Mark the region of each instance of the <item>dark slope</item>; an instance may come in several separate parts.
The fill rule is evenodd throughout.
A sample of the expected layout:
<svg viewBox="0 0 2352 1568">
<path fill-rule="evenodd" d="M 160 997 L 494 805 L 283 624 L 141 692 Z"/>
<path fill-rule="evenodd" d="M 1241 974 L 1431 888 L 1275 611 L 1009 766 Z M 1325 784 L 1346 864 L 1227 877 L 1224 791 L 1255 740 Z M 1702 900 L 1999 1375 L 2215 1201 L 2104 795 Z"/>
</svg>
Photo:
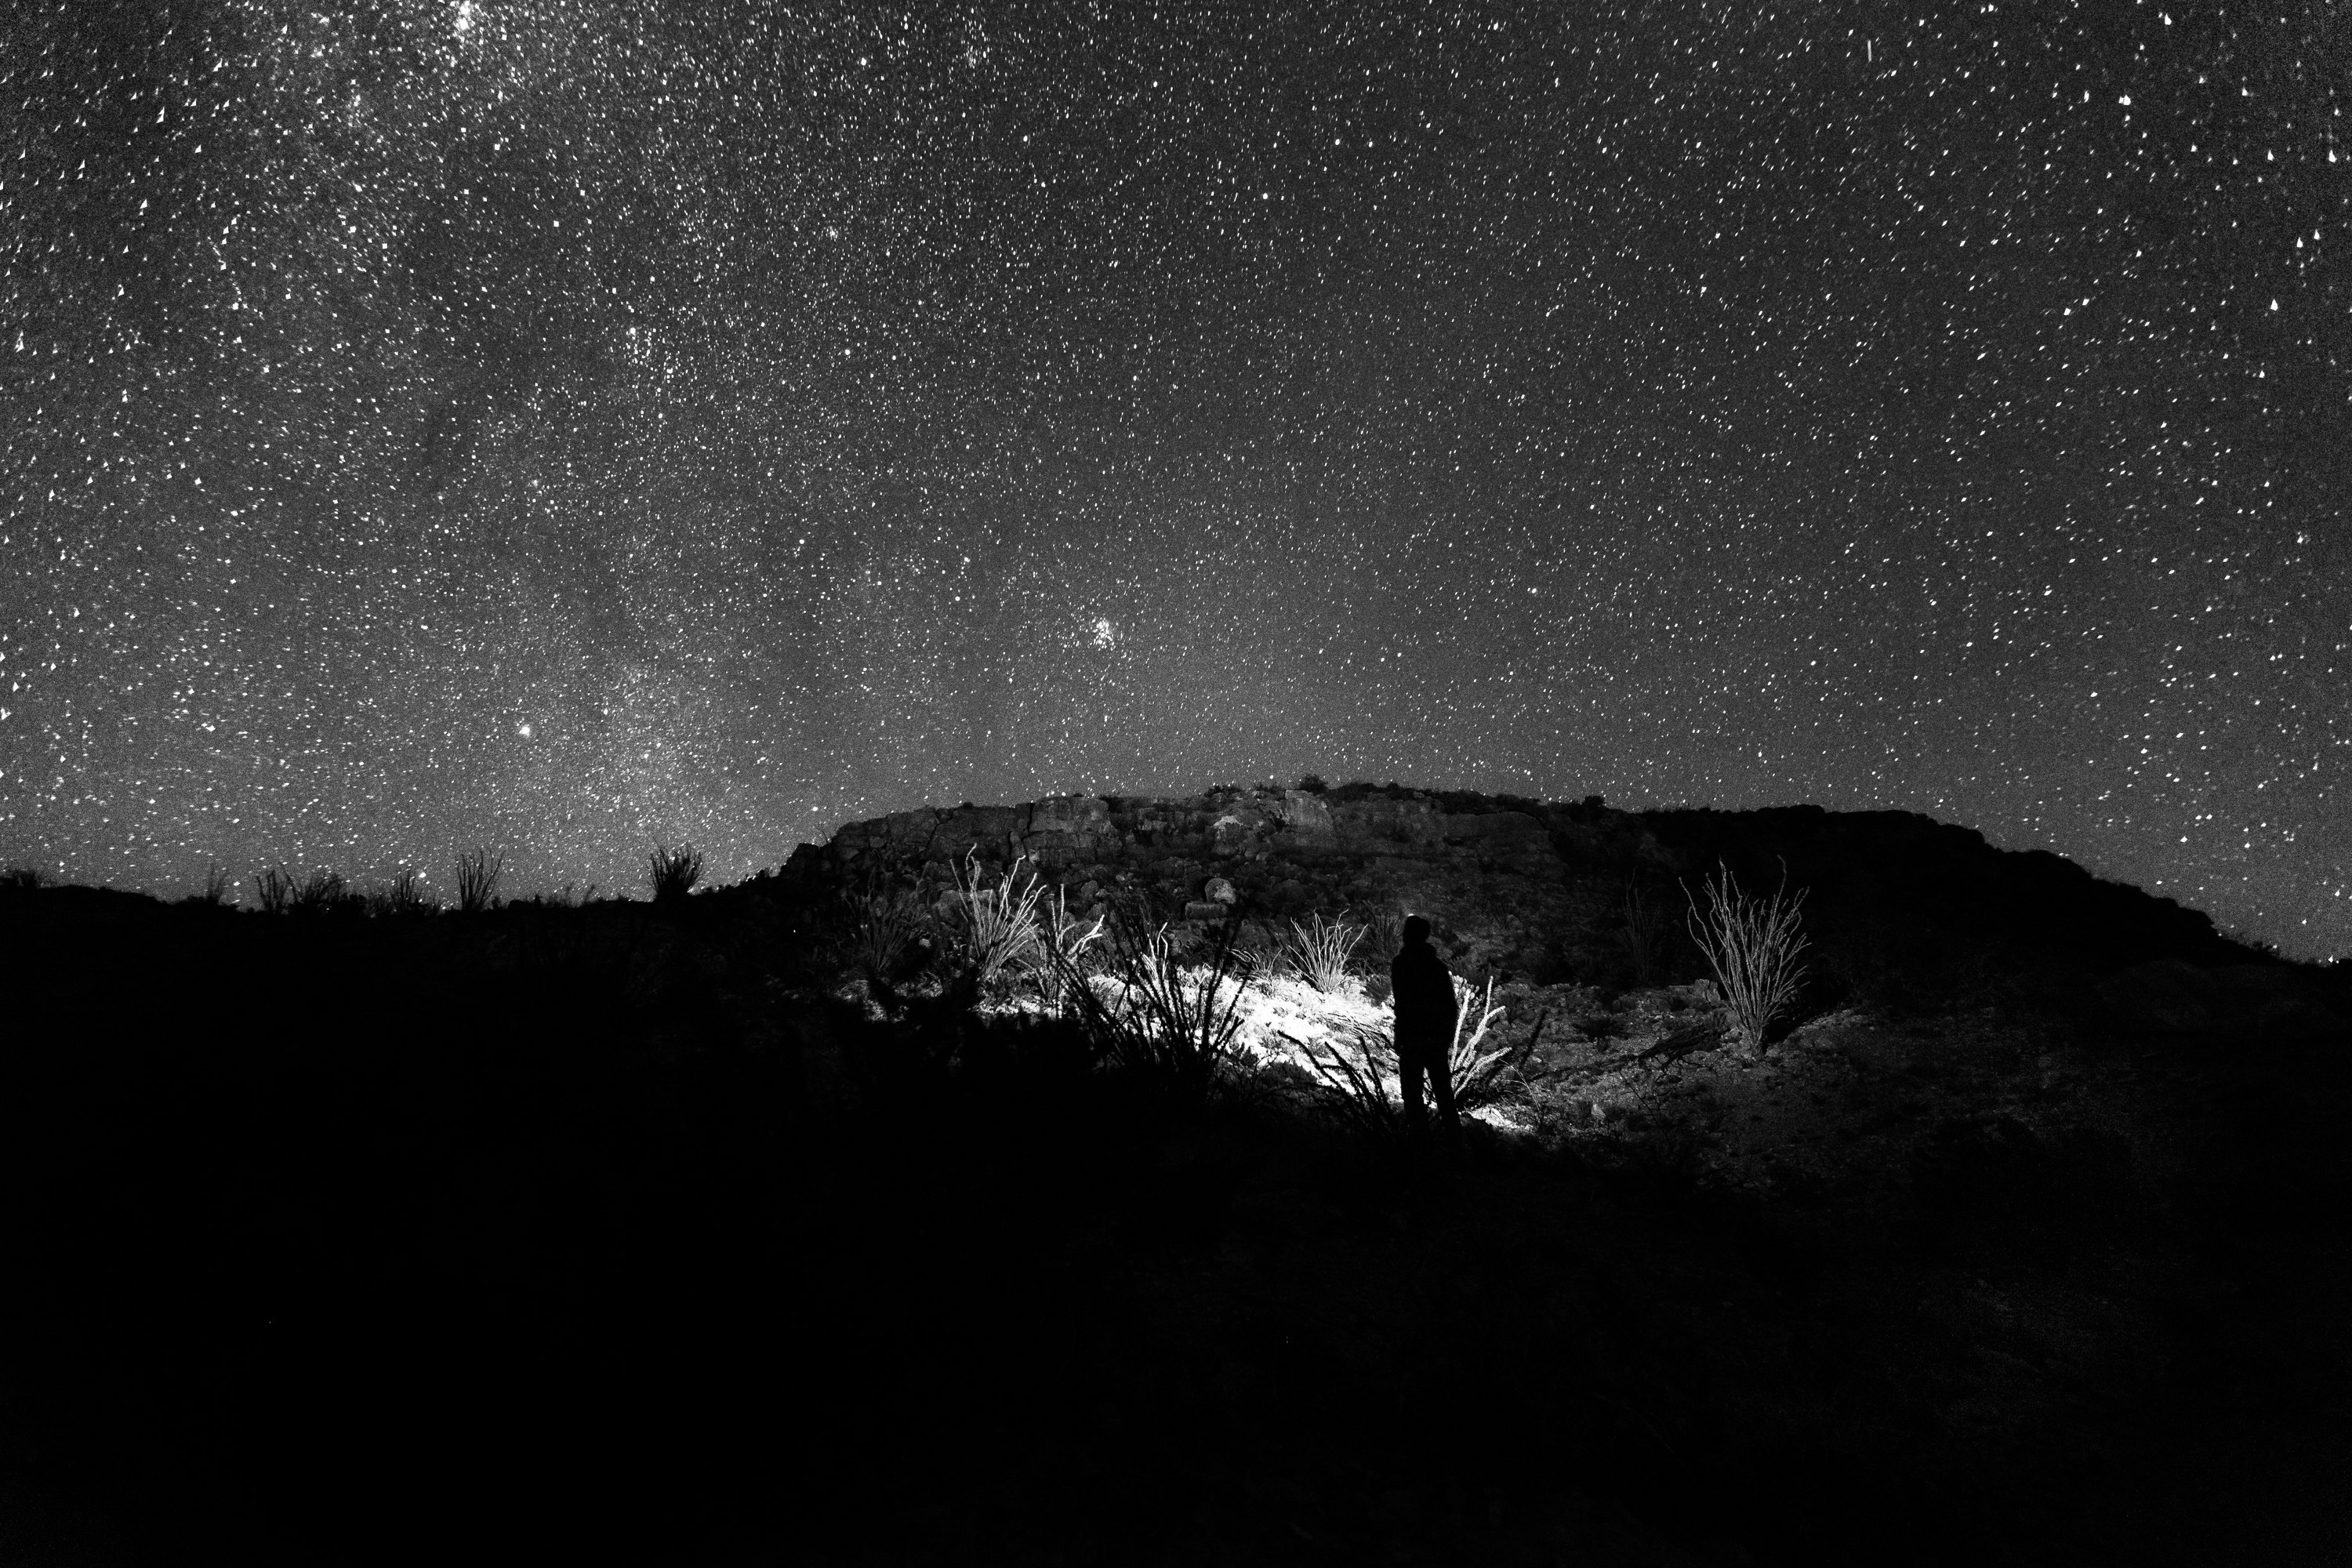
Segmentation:
<svg viewBox="0 0 2352 1568">
<path fill-rule="evenodd" d="M 1485 1139 L 1451 1174 L 1381 1155 L 1266 1106 L 1182 1111 L 1063 1069 L 1055 1036 L 964 1020 L 940 997 L 884 1016 L 830 999 L 848 945 L 834 877 L 803 866 L 659 911 L 637 903 L 397 919 L 241 915 L 80 889 L 0 893 L 0 1556 L 30 1563 L 393 1562 L 468 1545 L 649 1562 L 1737 1563 L 2329 1561 L 2325 1486 L 2345 1459 L 2348 1063 L 2340 1037 L 2095 1030 L 2021 992 L 2001 1018 L 1936 1011 L 1950 975 L 1902 963 L 2040 920 L 2063 969 L 2208 955 L 2250 961 L 2164 905 L 1913 820 L 1773 813 L 1622 819 L 1581 806 L 1531 812 L 1563 879 L 1691 875 L 1712 861 L 1811 878 L 1823 916 L 1884 925 L 1913 1011 L 1871 1037 L 1896 1089 L 1972 1050 L 2042 1051 L 2059 1100 L 2074 1078 L 2108 1082 L 2163 1162 L 2081 1169 L 2022 1144 L 1990 1104 L 1924 1164 L 1853 1203 L 1712 1185 L 1671 1121 L 1601 1143 Z M 1517 874 L 1523 830 L 1450 840 L 1459 799 L 1433 803 L 1436 839 L 1278 861 L 1171 843 L 1166 859 L 1331 878 L 1456 876 L 1461 908 Z M 2084 945 L 2078 923 L 2101 909 L 2148 945 Z M 2003 908 L 2037 886 L 2063 919 Z"/>
</svg>

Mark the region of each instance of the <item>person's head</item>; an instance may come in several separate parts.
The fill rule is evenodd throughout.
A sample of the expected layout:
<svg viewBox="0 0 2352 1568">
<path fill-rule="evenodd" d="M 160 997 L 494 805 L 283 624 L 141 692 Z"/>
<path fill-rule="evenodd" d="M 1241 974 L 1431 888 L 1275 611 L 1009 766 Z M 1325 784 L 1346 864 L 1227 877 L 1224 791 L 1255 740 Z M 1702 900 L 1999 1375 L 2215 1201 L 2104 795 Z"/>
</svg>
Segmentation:
<svg viewBox="0 0 2352 1568">
<path fill-rule="evenodd" d="M 1422 944 L 1429 942 L 1432 931 L 1431 922 L 1425 916 L 1414 914 L 1407 917 L 1402 927 L 1402 940 L 1406 945 Z"/>
</svg>

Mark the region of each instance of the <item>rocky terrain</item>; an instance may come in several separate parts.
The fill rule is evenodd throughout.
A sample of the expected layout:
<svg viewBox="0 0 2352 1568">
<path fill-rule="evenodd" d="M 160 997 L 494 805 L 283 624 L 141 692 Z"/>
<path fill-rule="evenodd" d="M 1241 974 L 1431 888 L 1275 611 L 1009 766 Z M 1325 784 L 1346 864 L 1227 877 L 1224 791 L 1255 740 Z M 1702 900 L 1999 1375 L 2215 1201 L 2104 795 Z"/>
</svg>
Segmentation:
<svg viewBox="0 0 2352 1568">
<path fill-rule="evenodd" d="M 993 878 L 1021 861 L 1081 916 L 1130 904 L 1147 919 L 1207 926 L 1231 921 L 1245 949 L 1269 949 L 1290 922 L 1318 914 L 1360 921 L 1378 941 L 1408 910 L 1429 916 L 1453 968 L 1473 980 L 1540 986 L 1573 982 L 1616 991 L 1706 973 L 1685 930 L 1706 879 L 1722 867 L 1756 892 L 1784 885 L 1805 892 L 1814 1012 L 1851 999 L 1899 1007 L 2053 1001 L 2117 1022 L 2177 1033 L 2242 1028 L 2322 1035 L 2347 1026 L 2341 984 L 2219 932 L 2204 914 L 2092 875 L 2048 851 L 2000 851 L 1973 831 L 1907 813 L 1828 813 L 1808 806 L 1732 814 L 1698 810 L 1630 814 L 1593 797 L 1571 804 L 1359 784 L 1332 788 L 1232 787 L 1187 797 L 1055 797 L 1017 805 L 929 808 L 848 825 L 744 889 L 908 889 L 935 913 L 951 901 L 967 864 Z"/>
<path fill-rule="evenodd" d="M 87 889 L 0 888 L 0 1236 L 16 1288 L 0 1301 L 0 1559 L 61 1563 L 409 1561 L 457 1533 L 494 1550 L 616 1553 L 634 1561 L 1678 1563 L 2341 1562 L 2351 1462 L 2351 1000 L 2339 970 L 2283 963 L 2177 905 L 1918 816 L 1811 811 L 1650 813 L 1349 784 L 925 811 L 856 825 L 750 881 L 664 902 L 526 900 L 477 912 L 258 914 Z M 1034 971 L 976 984 L 958 941 L 973 889 L 1036 872 L 1063 916 L 1161 922 L 1199 963 L 1229 950 L 1241 1049 L 1222 1093 L 1181 1103 L 1099 1068 Z M 1432 915 L 1445 958 L 1503 1010 L 1492 1037 L 1520 1051 L 1457 1159 L 1350 1130 L 1307 1055 L 1385 1018 L 1385 948 L 1404 911 Z M 1808 984 L 1760 1046 L 1738 1043 L 1682 911 L 1716 869 L 1802 896 Z M 1295 919 L 1364 927 L 1353 970 L 1310 984 L 1280 951 Z"/>
</svg>

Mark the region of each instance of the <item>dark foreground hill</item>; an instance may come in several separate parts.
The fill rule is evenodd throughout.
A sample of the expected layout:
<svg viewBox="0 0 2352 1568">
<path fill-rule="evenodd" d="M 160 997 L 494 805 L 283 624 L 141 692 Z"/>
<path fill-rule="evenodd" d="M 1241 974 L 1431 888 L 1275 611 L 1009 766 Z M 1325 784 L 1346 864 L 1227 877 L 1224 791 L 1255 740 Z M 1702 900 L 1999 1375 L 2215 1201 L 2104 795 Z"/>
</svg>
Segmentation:
<svg viewBox="0 0 2352 1568">
<path fill-rule="evenodd" d="M 1275 1071 L 1202 1106 L 1085 1067 L 1073 1032 L 952 982 L 952 908 L 921 875 L 946 842 L 864 845 L 676 905 L 512 906 L 483 915 L 261 917 L 75 889 L 0 893 L 0 1559 L 26 1563 L 404 1562 L 451 1549 L 656 1562 L 1478 1563 L 2336 1562 L 2347 1537 L 2347 1062 L 2336 977 L 2263 961 L 2176 908 L 1918 822 L 1794 813 L 1614 819 L 1591 806 L 1535 810 L 1552 877 L 1525 826 L 1455 827 L 1495 810 L 1391 810 L 1388 838 L 1250 850 L 1226 800 L 1197 837 L 1165 804 L 1147 842 L 981 844 L 1003 858 L 1044 848 L 1070 891 L 1222 906 L 1203 928 L 1410 895 L 1444 909 L 1456 963 L 1493 969 L 1521 1018 L 1553 1010 L 1509 1120 L 1479 1125 L 1459 1163 L 1363 1142 L 1318 1118 L 1311 1090 Z M 1747 879 L 1785 859 L 1820 916 L 1824 979 L 1764 1055 L 1644 1056 L 1707 1006 L 1686 951 L 1622 930 L 1625 891 L 1727 860 Z"/>
</svg>

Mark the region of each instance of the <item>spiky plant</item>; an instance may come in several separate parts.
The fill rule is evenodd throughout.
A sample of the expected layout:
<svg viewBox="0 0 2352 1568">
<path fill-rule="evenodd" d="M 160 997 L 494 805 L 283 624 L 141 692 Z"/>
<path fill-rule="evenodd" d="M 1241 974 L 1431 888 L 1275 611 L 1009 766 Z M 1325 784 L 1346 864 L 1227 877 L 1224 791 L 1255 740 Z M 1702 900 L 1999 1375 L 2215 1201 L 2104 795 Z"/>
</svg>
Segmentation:
<svg viewBox="0 0 2352 1568">
<path fill-rule="evenodd" d="M 366 909 L 371 915 L 381 918 L 397 918 L 410 916 L 432 909 L 433 902 L 422 890 L 419 875 L 415 869 L 404 868 L 395 873 L 389 882 L 371 889 L 366 895 Z"/>
<path fill-rule="evenodd" d="M 346 902 L 348 892 L 345 879 L 338 872 L 322 868 L 311 872 L 291 891 L 287 906 L 291 912 L 310 915 L 321 914 L 341 908 Z"/>
<path fill-rule="evenodd" d="M 1647 985 L 1654 977 L 1665 936 L 1667 910 L 1655 895 L 1637 879 L 1627 883 L 1622 905 L 1622 923 L 1617 934 L 1638 984 Z"/>
<path fill-rule="evenodd" d="M 676 906 L 688 898 L 702 877 L 704 858 L 688 844 L 673 847 L 657 843 L 649 855 L 648 876 L 653 902 L 659 906 Z"/>
<path fill-rule="evenodd" d="M 1350 958 L 1369 933 L 1369 928 L 1336 921 L 1327 921 L 1318 910 L 1303 925 L 1294 920 L 1283 946 L 1284 955 L 1298 974 L 1318 992 L 1330 993 L 1339 988 L 1348 978 Z"/>
<path fill-rule="evenodd" d="M 994 886 L 986 885 L 974 852 L 968 851 L 964 868 L 958 875 L 961 938 L 965 962 L 983 988 L 992 986 L 1013 969 L 1034 966 L 1043 957 L 1042 935 L 1037 912 L 1044 888 L 1034 873 L 1024 874 L 1026 857 L 1017 857 Z"/>
<path fill-rule="evenodd" d="M 498 889 L 503 868 L 502 857 L 492 854 L 485 848 L 478 847 L 469 855 L 459 855 L 456 867 L 456 884 L 458 910 L 464 913 L 472 914 L 484 912 L 498 906 Z"/>
<path fill-rule="evenodd" d="M 262 912 L 268 914 L 284 914 L 292 908 L 298 886 L 291 874 L 282 868 L 272 867 L 256 871 L 255 878 L 257 903 Z"/>
<path fill-rule="evenodd" d="M 1222 928 L 1209 940 L 1200 963 L 1187 963 L 1166 925 L 1142 931 L 1122 921 L 1112 928 L 1110 961 L 1100 976 L 1088 976 L 1070 963 L 1062 973 L 1072 1016 L 1101 1059 L 1172 1100 L 1197 1105 L 1218 1094 L 1242 1063 L 1238 1042 L 1248 978 L 1235 970 L 1233 932 Z"/>
<path fill-rule="evenodd" d="M 1391 909 L 1377 911 L 1369 921 L 1369 945 L 1361 951 L 1361 961 L 1366 966 L 1382 972 L 1402 945 L 1403 922 L 1407 917 L 1403 911 Z"/>
<path fill-rule="evenodd" d="M 848 945 L 852 960 L 869 980 L 887 983 L 896 977 L 922 931 L 925 916 L 920 900 L 912 890 L 890 889 L 878 883 L 845 899 L 849 908 Z"/>
<path fill-rule="evenodd" d="M 1059 1014 L 1066 1008 L 1070 996 L 1070 978 L 1090 974 L 1088 953 L 1104 936 L 1108 921 L 1099 913 L 1090 922 L 1068 913 L 1066 889 L 1056 889 L 1052 903 L 1042 905 L 1038 921 L 1039 955 L 1034 970 L 1042 1000 L 1050 1010 Z"/>
<path fill-rule="evenodd" d="M 1351 1029 L 1346 1045 L 1282 1037 L 1299 1051 L 1328 1092 L 1325 1104 L 1340 1124 L 1380 1140 L 1402 1136 L 1409 1128 L 1400 1094 L 1388 1087 L 1401 1077 L 1391 1032 L 1382 1027 L 1360 1026 Z"/>
<path fill-rule="evenodd" d="M 1526 1039 L 1514 1044 L 1489 1045 L 1489 1032 L 1507 1010 L 1492 1005 L 1493 981 L 1488 979 L 1482 994 L 1459 976 L 1454 979 L 1456 1001 L 1455 1025 L 1448 1053 L 1448 1070 L 1457 1110 L 1464 1113 L 1499 1103 L 1512 1092 L 1511 1079 L 1533 1053 L 1548 1016 L 1540 1014 Z"/>
<path fill-rule="evenodd" d="M 1807 889 L 1787 896 L 1785 861 L 1780 888 L 1769 900 L 1743 895 L 1726 865 L 1718 861 L 1719 879 L 1705 884 L 1710 906 L 1703 917 L 1686 887 L 1686 927 L 1706 956 L 1728 1005 L 1737 1038 L 1750 1050 L 1762 1051 L 1768 1029 L 1791 1009 L 1806 971 L 1799 959 L 1809 944 L 1800 930 L 1799 915 Z"/>
<path fill-rule="evenodd" d="M 1380 1026 L 1355 1026 L 1345 1042 L 1306 1042 L 1286 1035 L 1330 1093 L 1327 1104 L 1342 1123 L 1378 1137 L 1403 1131 L 1408 1124 L 1401 1097 L 1401 1064 L 1392 1029 Z M 1489 1034 L 1507 1010 L 1492 1005 L 1492 980 L 1482 993 L 1455 977 L 1456 1021 L 1447 1051 L 1446 1072 L 1456 1112 L 1463 1115 L 1500 1103 L 1517 1090 L 1515 1079 L 1536 1047 L 1548 1016 L 1540 1016 L 1526 1038 L 1513 1044 L 1489 1045 Z"/>
</svg>

